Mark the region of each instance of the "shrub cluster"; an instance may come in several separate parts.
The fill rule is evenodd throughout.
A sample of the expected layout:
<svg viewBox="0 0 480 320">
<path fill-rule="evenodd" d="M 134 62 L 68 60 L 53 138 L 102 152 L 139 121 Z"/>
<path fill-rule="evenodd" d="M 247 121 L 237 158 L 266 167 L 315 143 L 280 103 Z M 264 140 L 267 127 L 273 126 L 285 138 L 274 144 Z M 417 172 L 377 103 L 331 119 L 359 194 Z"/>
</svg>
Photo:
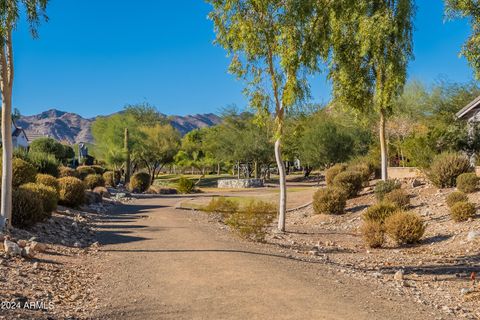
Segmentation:
<svg viewBox="0 0 480 320">
<path fill-rule="evenodd" d="M 59 169 L 59 176 L 60 178 L 65 177 L 69 177 L 67 176 L 73 177 L 77 177 L 78 179 L 78 173 L 75 169 L 68 167 L 64 166 L 60 166 Z"/>
<path fill-rule="evenodd" d="M 101 174 L 90 174 L 86 176 L 83 181 L 87 189 L 92 190 L 96 187 L 104 187 L 105 185 L 105 181 Z"/>
<path fill-rule="evenodd" d="M 92 168 L 95 172 L 97 174 L 102 175 L 106 170 L 105 168 L 99 165 L 93 165 L 89 167 Z"/>
<path fill-rule="evenodd" d="M 150 176 L 148 173 L 144 172 L 136 172 L 131 178 L 129 184 L 129 190 L 136 193 L 142 193 L 148 190 L 148 189 L 150 185 Z"/>
<path fill-rule="evenodd" d="M 177 185 L 177 189 L 179 193 L 186 194 L 193 193 L 195 188 L 195 183 L 191 180 L 184 177 L 182 177 L 178 180 Z"/>
<path fill-rule="evenodd" d="M 398 244 L 411 244 L 419 242 L 425 231 L 426 226 L 422 219 L 417 215 L 413 213 L 404 211 L 398 211 L 386 218 L 384 225 L 385 225 L 385 230 L 387 235 Z"/>
<path fill-rule="evenodd" d="M 469 159 L 465 156 L 460 154 L 454 153 L 443 153 L 435 157 L 428 171 L 427 170 L 427 175 L 434 185 L 440 188 L 455 187 L 457 178 L 459 176 L 463 173 L 471 172 L 473 168 L 472 167 Z"/>
<path fill-rule="evenodd" d="M 43 214 L 43 218 L 47 218 L 50 217 L 53 211 L 56 210 L 58 202 L 58 193 L 56 189 L 52 187 L 43 184 L 35 183 L 28 183 L 20 186 L 20 188 L 38 196 L 42 202 Z"/>
<path fill-rule="evenodd" d="M 59 175 L 59 163 L 56 157 L 52 154 L 47 153 L 43 152 L 30 152 L 28 155 L 29 162 L 36 168 L 39 173 L 48 174 L 58 178 Z"/>
<path fill-rule="evenodd" d="M 335 165 L 326 170 L 325 175 L 326 184 L 328 185 L 332 185 L 334 179 L 338 174 L 347 170 L 347 165 L 345 164 L 335 164 Z"/>
<path fill-rule="evenodd" d="M 386 202 L 381 202 L 376 204 L 369 207 L 363 215 L 363 219 L 366 221 L 373 221 L 381 223 L 384 223 L 385 219 L 391 215 L 395 212 L 399 210 L 397 206 L 395 204 Z"/>
<path fill-rule="evenodd" d="M 458 191 L 453 191 L 455 192 L 451 192 L 446 198 L 446 202 L 448 207 L 451 208 L 452 206 L 458 202 L 468 202 L 468 197 L 464 192 Z"/>
<path fill-rule="evenodd" d="M 377 182 L 374 189 L 375 197 L 376 195 L 377 200 L 382 201 L 386 194 L 393 191 L 393 190 L 400 189 L 401 185 L 399 181 L 391 179 L 384 181 L 382 180 Z"/>
<path fill-rule="evenodd" d="M 43 206 L 42 200 L 40 199 L 39 195 L 23 188 L 16 188 L 12 190 L 12 222 L 13 226 L 21 228 L 28 227 L 32 225 L 37 222 L 42 221 L 44 217 Z"/>
<path fill-rule="evenodd" d="M 338 188 L 330 187 L 317 190 L 313 197 L 313 209 L 316 214 L 340 214 L 344 213 L 347 198 L 346 193 L 342 190 Z"/>
<path fill-rule="evenodd" d="M 273 221 L 277 214 L 277 210 L 276 206 L 270 203 L 261 201 L 251 201 L 246 207 L 231 214 L 226 220 L 226 224 L 239 233 L 242 237 L 249 238 L 256 241 L 263 241 L 266 234 L 266 229 Z"/>
<path fill-rule="evenodd" d="M 410 205 L 410 197 L 407 192 L 403 189 L 396 189 L 384 195 L 384 202 L 388 202 L 393 204 L 399 208 L 403 209 L 407 209 Z"/>
<path fill-rule="evenodd" d="M 103 173 L 103 177 L 105 181 L 105 185 L 109 187 L 115 187 L 120 181 L 120 175 L 118 171 L 117 172 L 111 171 L 105 171 L 107 172 Z"/>
<path fill-rule="evenodd" d="M 469 219 L 474 217 L 476 213 L 476 209 L 474 204 L 466 201 L 461 201 L 454 203 L 450 209 L 450 215 L 452 219 L 456 222 L 459 222 L 466 221 Z"/>
<path fill-rule="evenodd" d="M 83 182 L 79 179 L 74 177 L 65 177 L 58 179 L 59 185 L 59 203 L 68 206 L 77 207 L 83 204 L 85 200 L 85 186 Z"/>
<path fill-rule="evenodd" d="M 363 186 L 363 181 L 362 174 L 358 172 L 354 171 L 344 171 L 337 174 L 333 180 L 334 187 L 338 188 L 345 192 L 348 198 L 355 197 L 361 190 Z"/>
<path fill-rule="evenodd" d="M 378 248 L 382 247 L 385 241 L 385 232 L 384 227 L 382 223 L 378 221 L 372 221 L 368 220 L 363 222 L 361 229 L 362 234 L 365 242 L 368 247 L 373 248 Z"/>
<path fill-rule="evenodd" d="M 51 187 L 58 191 L 59 189 L 59 185 L 57 179 L 53 176 L 46 174 L 42 174 L 40 173 L 36 175 L 36 183 Z"/>
<path fill-rule="evenodd" d="M 96 174 L 95 170 L 89 166 L 78 166 L 76 170 L 77 172 L 78 178 L 82 179 L 81 180 L 85 179 L 85 177 L 91 174 Z"/>
<path fill-rule="evenodd" d="M 226 218 L 230 215 L 238 211 L 239 209 L 239 205 L 237 201 L 232 200 L 225 197 L 213 197 L 207 206 L 203 207 L 202 210 L 206 212 L 212 213 L 216 213 L 221 215 L 222 219 Z"/>
<path fill-rule="evenodd" d="M 23 184 L 35 181 L 35 177 L 37 173 L 37 171 L 33 165 L 28 162 L 18 158 L 14 158 L 12 162 L 12 171 L 13 175 L 12 182 L 13 187 L 17 187 Z"/>
<path fill-rule="evenodd" d="M 471 193 L 477 191 L 478 187 L 479 177 L 473 172 L 469 173 L 463 173 L 458 176 L 456 180 L 456 185 L 459 190 L 464 192 L 467 193 Z"/>
</svg>

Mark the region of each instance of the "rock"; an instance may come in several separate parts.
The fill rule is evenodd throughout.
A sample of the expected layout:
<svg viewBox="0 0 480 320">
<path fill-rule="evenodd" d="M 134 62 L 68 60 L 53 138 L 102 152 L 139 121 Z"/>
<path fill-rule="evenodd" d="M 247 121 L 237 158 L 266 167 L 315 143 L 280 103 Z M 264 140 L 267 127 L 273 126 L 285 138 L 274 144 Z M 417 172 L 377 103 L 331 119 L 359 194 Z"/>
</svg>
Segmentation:
<svg viewBox="0 0 480 320">
<path fill-rule="evenodd" d="M 30 243 L 30 248 L 36 252 L 38 252 L 42 253 L 46 251 L 46 246 L 45 244 L 34 241 Z"/>
<path fill-rule="evenodd" d="M 34 250 L 30 247 L 26 247 L 22 249 L 21 254 L 23 257 L 28 258 L 34 258 L 35 254 Z"/>
<path fill-rule="evenodd" d="M 17 243 L 5 239 L 4 242 L 4 247 L 5 253 L 6 253 L 12 256 L 16 256 L 21 255 L 22 250 L 21 249 L 18 245 Z"/>
<path fill-rule="evenodd" d="M 78 241 L 74 243 L 74 247 L 77 248 L 81 248 L 83 245 L 79 242 Z"/>
<path fill-rule="evenodd" d="M 74 228 L 77 229 L 78 227 L 78 226 L 77 222 L 74 222 L 70 225 Z"/>
<path fill-rule="evenodd" d="M 467 241 L 472 241 L 479 237 L 480 236 L 480 232 L 476 231 L 470 231 L 467 235 Z"/>
<path fill-rule="evenodd" d="M 102 196 L 98 193 L 96 193 L 92 191 L 85 191 L 85 199 L 87 204 L 94 204 L 102 202 Z"/>
<path fill-rule="evenodd" d="M 411 183 L 411 187 L 414 188 L 418 187 L 422 185 L 422 182 L 420 180 L 414 179 Z"/>
<path fill-rule="evenodd" d="M 5 234 L 1 233 L 0 234 L 0 240 L 2 243 L 5 239 Z"/>
<path fill-rule="evenodd" d="M 32 267 L 34 268 L 32 269 L 36 269 L 35 270 L 39 268 L 39 266 L 38 262 L 35 262 Z"/>
<path fill-rule="evenodd" d="M 404 279 L 404 272 L 403 270 L 398 270 L 395 274 L 394 276 L 394 280 L 399 281 L 403 281 Z"/>
<path fill-rule="evenodd" d="M 30 242 L 37 241 L 37 237 L 34 236 L 32 237 L 28 240 Z"/>
<path fill-rule="evenodd" d="M 462 288 L 460 291 L 461 294 L 464 295 L 468 294 L 474 291 L 470 288 Z"/>
<path fill-rule="evenodd" d="M 18 240 L 17 243 L 18 244 L 20 248 L 25 248 L 27 245 L 27 241 L 25 240 Z"/>
<path fill-rule="evenodd" d="M 108 190 L 104 187 L 98 186 L 100 187 L 95 187 L 93 190 L 93 192 L 100 194 L 103 198 L 111 198 L 111 195 Z"/>
</svg>

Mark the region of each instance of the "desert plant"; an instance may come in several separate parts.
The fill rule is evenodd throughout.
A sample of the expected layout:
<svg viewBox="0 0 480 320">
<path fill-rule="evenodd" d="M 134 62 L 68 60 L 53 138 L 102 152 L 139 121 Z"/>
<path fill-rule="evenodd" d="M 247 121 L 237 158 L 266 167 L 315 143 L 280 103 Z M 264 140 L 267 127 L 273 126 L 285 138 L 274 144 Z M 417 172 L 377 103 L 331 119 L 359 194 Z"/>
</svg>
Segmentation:
<svg viewBox="0 0 480 320">
<path fill-rule="evenodd" d="M 55 156 L 51 154 L 40 152 L 30 152 L 28 156 L 29 161 L 37 170 L 40 173 L 48 174 L 58 178 L 59 175 L 59 163 Z"/>
<path fill-rule="evenodd" d="M 67 176 L 74 177 L 79 177 L 78 173 L 75 169 L 68 167 L 64 166 L 60 166 L 59 169 L 59 176 L 60 178 L 65 177 L 69 177 Z"/>
<path fill-rule="evenodd" d="M 466 201 L 459 201 L 461 202 L 456 202 L 450 209 L 450 215 L 452 219 L 456 222 L 459 222 L 466 221 L 469 219 L 474 217 L 476 213 L 476 209 L 474 204 Z"/>
<path fill-rule="evenodd" d="M 45 185 L 53 188 L 58 192 L 59 188 L 59 185 L 57 179 L 53 176 L 46 174 L 42 174 L 40 173 L 36 175 L 36 183 Z"/>
<path fill-rule="evenodd" d="M 222 219 L 224 219 L 230 215 L 238 211 L 239 209 L 239 203 L 236 201 L 229 199 L 225 197 L 213 197 L 207 206 L 203 207 L 202 210 L 206 212 L 212 213 L 216 213 L 221 215 Z"/>
<path fill-rule="evenodd" d="M 148 190 L 148 189 L 150 185 L 150 176 L 148 173 L 144 172 L 136 172 L 131 178 L 129 183 L 129 187 L 130 191 L 138 193 L 142 193 Z"/>
<path fill-rule="evenodd" d="M 458 176 L 456 180 L 456 184 L 458 189 L 466 193 L 470 193 L 475 192 L 478 188 L 479 177 L 473 172 L 469 173 L 463 173 Z"/>
<path fill-rule="evenodd" d="M 344 213 L 347 197 L 346 193 L 342 190 L 338 188 L 330 187 L 317 190 L 313 197 L 313 209 L 316 214 L 340 214 Z"/>
<path fill-rule="evenodd" d="M 364 221 L 361 227 L 361 232 L 365 243 L 368 247 L 373 248 L 381 248 L 385 241 L 385 232 L 384 227 L 382 223 L 378 221 Z"/>
<path fill-rule="evenodd" d="M 363 182 L 367 186 L 370 179 L 374 174 L 375 173 L 375 169 L 373 167 L 366 163 L 356 163 L 358 164 L 353 164 L 348 166 L 347 171 L 353 171 L 361 173 Z"/>
<path fill-rule="evenodd" d="M 363 185 L 363 181 L 362 174 L 358 172 L 352 171 L 344 171 L 336 175 L 333 181 L 334 187 L 338 188 L 344 191 L 348 198 L 355 197 L 361 190 Z"/>
<path fill-rule="evenodd" d="M 13 226 L 21 228 L 30 226 L 39 221 L 43 220 L 43 204 L 40 198 L 37 194 L 21 188 L 17 188 L 12 190 L 12 222 Z"/>
<path fill-rule="evenodd" d="M 79 179 L 74 177 L 64 177 L 59 179 L 58 178 L 59 186 L 59 203 L 63 205 L 74 207 L 80 206 L 84 203 L 85 199 L 85 186 L 83 182 Z"/>
<path fill-rule="evenodd" d="M 91 174 L 96 174 L 95 170 L 89 166 L 78 166 L 76 169 L 78 177 L 79 178 L 82 180 L 86 177 Z"/>
<path fill-rule="evenodd" d="M 426 226 L 421 217 L 413 213 L 404 211 L 398 211 L 386 218 L 384 223 L 386 234 L 393 240 L 398 244 L 411 244 L 419 242 L 425 231 Z"/>
<path fill-rule="evenodd" d="M 270 225 L 277 214 L 277 209 L 275 205 L 267 202 L 259 201 L 252 201 L 243 209 L 231 214 L 225 222 L 228 225 L 242 236 L 242 237 L 249 238 L 256 241 L 260 241 L 264 240 L 266 233 L 266 228 Z"/>
<path fill-rule="evenodd" d="M 105 181 L 101 174 L 90 174 L 86 176 L 83 181 L 87 189 L 93 190 L 96 187 L 101 187 L 105 186 Z"/>
<path fill-rule="evenodd" d="M 430 167 L 427 172 L 428 177 L 436 187 L 442 188 L 449 187 L 455 187 L 457 177 L 463 173 L 471 172 L 473 169 L 468 158 L 463 155 L 455 153 L 443 153 L 435 157 Z"/>
<path fill-rule="evenodd" d="M 390 192 L 394 190 L 402 188 L 401 187 L 401 183 L 396 180 L 391 179 L 384 181 L 382 180 L 377 182 L 374 189 L 375 197 L 376 195 L 377 200 L 382 201 L 385 195 Z"/>
<path fill-rule="evenodd" d="M 393 204 L 399 208 L 403 209 L 407 209 L 410 205 L 410 197 L 408 193 L 403 189 L 396 189 L 384 195 L 384 202 L 388 202 Z"/>
<path fill-rule="evenodd" d="M 114 187 L 119 183 L 120 179 L 120 175 L 113 171 L 105 171 L 107 172 L 103 173 L 103 177 L 105 181 L 105 185 L 109 187 Z"/>
<path fill-rule="evenodd" d="M 12 166 L 13 178 L 12 183 L 13 187 L 17 187 L 23 184 L 35 181 L 35 177 L 37 173 L 37 171 L 34 166 L 26 161 L 16 158 L 12 162 Z"/>
<path fill-rule="evenodd" d="M 195 188 L 195 183 L 191 180 L 184 177 L 182 177 L 178 180 L 177 185 L 177 189 L 179 193 L 187 194 L 189 193 L 193 193 Z"/>
<path fill-rule="evenodd" d="M 468 202 L 468 197 L 464 192 L 458 191 L 454 191 L 447 195 L 446 200 L 447 206 L 450 208 L 455 204 L 458 202 Z"/>
<path fill-rule="evenodd" d="M 42 203 L 43 212 L 43 216 L 46 218 L 50 217 L 53 211 L 56 210 L 58 202 L 58 193 L 56 189 L 52 187 L 43 184 L 37 183 L 28 183 L 20 186 L 20 188 L 35 194 L 41 199 Z"/>
<path fill-rule="evenodd" d="M 325 171 L 325 180 L 327 184 L 328 185 L 334 184 L 333 183 L 333 181 L 336 176 L 340 173 L 347 170 L 347 165 L 345 164 L 335 164 L 335 165 L 331 167 Z"/>
<path fill-rule="evenodd" d="M 97 174 L 102 175 L 106 170 L 103 166 L 99 165 L 93 165 L 89 167 L 92 168 L 95 172 Z"/>
<path fill-rule="evenodd" d="M 399 209 L 395 204 L 386 202 L 381 202 L 376 204 L 369 207 L 363 215 L 363 219 L 366 221 L 374 221 L 382 223 L 384 222 L 386 218 L 393 214 L 395 212 L 399 210 Z"/>
<path fill-rule="evenodd" d="M 102 186 L 96 186 L 92 191 L 101 195 L 103 199 L 104 198 L 110 198 L 111 195 L 110 194 L 107 188 L 106 188 Z"/>
</svg>

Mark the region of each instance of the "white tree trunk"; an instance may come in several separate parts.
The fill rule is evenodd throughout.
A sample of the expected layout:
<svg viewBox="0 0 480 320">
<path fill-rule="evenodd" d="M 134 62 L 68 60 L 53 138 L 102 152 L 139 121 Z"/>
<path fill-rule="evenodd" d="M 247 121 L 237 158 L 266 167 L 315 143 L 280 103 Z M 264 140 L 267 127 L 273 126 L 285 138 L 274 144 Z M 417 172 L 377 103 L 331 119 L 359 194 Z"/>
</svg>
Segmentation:
<svg viewBox="0 0 480 320">
<path fill-rule="evenodd" d="M 278 226 L 278 230 L 285 231 L 286 211 L 286 203 L 287 199 L 286 190 L 286 179 L 285 166 L 281 154 L 281 142 L 279 138 L 275 142 L 275 156 L 278 169 L 279 173 L 280 193 L 279 203 Z"/>
<path fill-rule="evenodd" d="M 2 121 L 1 125 L 2 141 L 2 179 L 1 190 L 0 229 L 2 230 L 11 226 L 12 218 L 12 155 L 13 151 L 11 130 L 11 96 L 8 89 L 2 95 Z"/>
<path fill-rule="evenodd" d="M 380 111 L 380 137 L 381 159 L 381 179 L 385 181 L 386 180 L 388 179 L 388 170 L 387 172 L 388 164 L 388 160 L 387 149 L 385 128 L 386 124 L 385 113 L 382 109 L 382 111 Z"/>
</svg>

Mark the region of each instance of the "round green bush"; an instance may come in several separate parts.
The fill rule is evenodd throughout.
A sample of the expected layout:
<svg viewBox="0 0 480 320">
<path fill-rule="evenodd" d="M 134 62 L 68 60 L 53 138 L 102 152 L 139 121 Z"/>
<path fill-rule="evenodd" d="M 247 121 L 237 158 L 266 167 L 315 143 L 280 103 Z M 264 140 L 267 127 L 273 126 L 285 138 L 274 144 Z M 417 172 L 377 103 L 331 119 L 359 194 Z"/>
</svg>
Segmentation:
<svg viewBox="0 0 480 320">
<path fill-rule="evenodd" d="M 394 190 L 402 188 L 401 187 L 401 183 L 396 180 L 391 179 L 383 181 L 383 180 L 378 181 L 375 186 L 374 191 L 377 200 L 382 201 L 385 195 L 390 192 Z"/>
<path fill-rule="evenodd" d="M 65 177 L 58 179 L 59 185 L 59 203 L 66 206 L 77 207 L 83 204 L 85 200 L 85 186 L 83 182 L 79 179 L 74 177 Z"/>
<path fill-rule="evenodd" d="M 51 187 L 58 191 L 59 189 L 59 185 L 57 179 L 53 176 L 46 174 L 42 174 L 40 173 L 36 175 L 36 183 Z"/>
<path fill-rule="evenodd" d="M 362 174 L 358 172 L 352 171 L 344 171 L 337 174 L 333 181 L 333 186 L 342 190 L 346 193 L 347 197 L 350 198 L 357 196 L 357 195 L 363 187 L 363 181 Z"/>
<path fill-rule="evenodd" d="M 83 181 L 87 189 L 93 190 L 96 187 L 101 187 L 105 186 L 105 181 L 101 174 L 90 174 L 86 176 Z"/>
<path fill-rule="evenodd" d="M 109 187 L 115 187 L 120 181 L 121 176 L 119 171 L 106 171 L 103 175 L 103 177 L 105 181 L 105 185 Z"/>
<path fill-rule="evenodd" d="M 139 172 L 134 174 L 131 178 L 129 183 L 129 187 L 130 191 L 137 193 L 142 193 L 148 190 L 148 189 L 150 185 L 150 176 L 148 173 L 144 172 Z"/>
<path fill-rule="evenodd" d="M 479 178 L 475 173 L 471 172 L 472 173 L 464 173 L 459 175 L 456 180 L 456 184 L 458 189 L 466 193 L 470 193 L 474 192 L 478 190 L 478 186 Z"/>
<path fill-rule="evenodd" d="M 340 214 L 344 213 L 347 197 L 344 191 L 337 188 L 328 187 L 316 191 L 313 197 L 313 209 L 316 214 Z"/>
<path fill-rule="evenodd" d="M 456 222 L 459 222 L 466 221 L 469 219 L 474 217 L 476 213 L 476 209 L 474 204 L 469 202 L 463 201 L 462 201 L 455 203 L 450 209 L 450 215 L 452 219 Z"/>
<path fill-rule="evenodd" d="M 378 248 L 382 247 L 385 241 L 385 232 L 384 227 L 382 223 L 377 221 L 364 221 L 361 227 L 361 232 L 365 243 L 368 247 L 373 248 Z"/>
<path fill-rule="evenodd" d="M 15 158 L 12 162 L 13 179 L 12 182 L 13 187 L 17 187 L 23 184 L 35 181 L 35 177 L 37 173 L 37 171 L 33 165 L 21 159 Z"/>
<path fill-rule="evenodd" d="M 419 242 L 425 231 L 426 226 L 421 217 L 413 213 L 404 211 L 399 211 L 386 218 L 384 225 L 385 229 L 387 235 L 398 244 L 411 244 Z"/>
<path fill-rule="evenodd" d="M 327 185 L 329 185 L 333 184 L 333 181 L 334 179 L 338 174 L 347 170 L 347 165 L 345 164 L 336 164 L 325 171 L 325 180 Z"/>
<path fill-rule="evenodd" d="M 471 172 L 473 169 L 471 165 L 470 161 L 467 156 L 461 154 L 455 153 L 443 153 L 435 157 L 427 173 L 428 177 L 435 186 L 439 188 L 455 187 L 457 177 L 463 173 Z"/>
<path fill-rule="evenodd" d="M 20 188 L 30 192 L 38 195 L 42 202 L 43 213 L 45 218 L 51 217 L 52 212 L 57 209 L 58 199 L 58 195 L 57 190 L 52 187 L 37 183 L 28 183 L 20 186 Z"/>
<path fill-rule="evenodd" d="M 74 169 L 69 167 L 61 166 L 59 168 L 59 176 L 60 178 L 65 177 L 77 177 L 78 179 L 78 172 Z"/>
<path fill-rule="evenodd" d="M 384 202 L 388 202 L 393 204 L 399 208 L 403 209 L 407 209 L 410 205 L 410 197 L 408 193 L 403 189 L 396 189 L 384 195 Z"/>
<path fill-rule="evenodd" d="M 89 167 L 91 168 L 96 172 L 94 173 L 98 174 L 102 175 L 106 170 L 105 168 L 99 165 L 93 165 Z"/>
<path fill-rule="evenodd" d="M 96 174 L 95 170 L 89 166 L 78 166 L 76 170 L 79 178 L 82 180 L 86 177 L 91 174 Z"/>
<path fill-rule="evenodd" d="M 177 189 L 179 193 L 185 194 L 194 193 L 195 183 L 189 179 L 185 178 L 186 177 L 182 177 L 178 180 L 177 185 Z"/>
<path fill-rule="evenodd" d="M 395 204 L 386 202 L 381 202 L 376 204 L 369 207 L 363 215 L 363 219 L 366 221 L 374 221 L 382 223 L 384 222 L 386 218 L 393 214 L 395 212 L 399 210 L 399 209 Z"/>
<path fill-rule="evenodd" d="M 30 162 L 37 170 L 40 173 L 48 174 L 57 177 L 59 176 L 59 163 L 55 156 L 51 154 L 40 152 L 30 152 L 28 156 Z"/>
<path fill-rule="evenodd" d="M 12 222 L 13 226 L 20 228 L 28 227 L 39 221 L 43 220 L 43 205 L 42 201 L 38 195 L 27 190 L 20 188 L 16 188 L 12 190 Z"/>
<path fill-rule="evenodd" d="M 458 202 L 468 202 L 468 196 L 463 192 L 459 191 L 455 191 L 446 196 L 446 200 L 447 206 L 450 208 L 455 204 Z"/>
</svg>

